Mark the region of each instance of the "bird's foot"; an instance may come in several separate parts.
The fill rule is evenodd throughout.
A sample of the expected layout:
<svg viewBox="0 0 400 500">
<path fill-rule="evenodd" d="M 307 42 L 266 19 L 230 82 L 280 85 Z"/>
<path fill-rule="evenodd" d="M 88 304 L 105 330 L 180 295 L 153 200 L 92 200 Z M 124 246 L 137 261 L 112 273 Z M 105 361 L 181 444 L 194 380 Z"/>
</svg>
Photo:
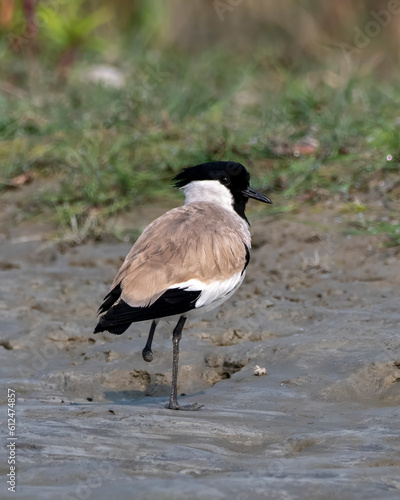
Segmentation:
<svg viewBox="0 0 400 500">
<path fill-rule="evenodd" d="M 175 410 L 192 411 L 196 411 L 205 406 L 197 403 L 195 403 L 188 405 L 180 405 L 176 402 L 170 402 L 164 406 L 167 409 Z"/>
<path fill-rule="evenodd" d="M 145 362 L 151 362 L 153 359 L 153 354 L 151 350 L 145 350 L 145 348 L 142 352 L 142 356 Z"/>
</svg>

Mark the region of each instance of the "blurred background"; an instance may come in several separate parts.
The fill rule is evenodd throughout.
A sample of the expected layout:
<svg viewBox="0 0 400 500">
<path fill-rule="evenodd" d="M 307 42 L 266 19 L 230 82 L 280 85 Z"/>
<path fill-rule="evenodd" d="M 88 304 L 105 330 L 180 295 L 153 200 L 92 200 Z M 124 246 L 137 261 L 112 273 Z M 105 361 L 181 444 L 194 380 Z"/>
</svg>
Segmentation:
<svg viewBox="0 0 400 500">
<path fill-rule="evenodd" d="M 388 245 L 400 245 L 399 201 L 400 197 L 399 160 L 400 105 L 399 70 L 400 40 L 400 0 L 273 1 L 269 0 L 205 0 L 190 2 L 182 0 L 0 0 L 0 223 L 5 227 L 36 223 L 53 229 L 74 244 L 109 234 L 124 239 L 133 221 L 127 216 L 138 207 L 157 204 L 175 206 L 180 195 L 170 188 L 170 180 L 181 168 L 210 160 L 231 159 L 244 163 L 252 173 L 254 187 L 265 191 L 274 200 L 274 208 L 266 207 L 260 215 L 290 213 L 308 208 L 330 207 L 347 218 L 352 230 L 382 233 Z"/>
</svg>

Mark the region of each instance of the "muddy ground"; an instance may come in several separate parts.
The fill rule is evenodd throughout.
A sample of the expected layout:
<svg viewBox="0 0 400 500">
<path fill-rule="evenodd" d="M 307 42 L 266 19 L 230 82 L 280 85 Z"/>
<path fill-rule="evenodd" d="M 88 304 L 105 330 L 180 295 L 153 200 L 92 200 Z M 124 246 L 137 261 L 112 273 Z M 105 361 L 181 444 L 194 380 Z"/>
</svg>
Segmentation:
<svg viewBox="0 0 400 500">
<path fill-rule="evenodd" d="M 400 256 L 397 248 L 384 248 L 379 237 L 343 235 L 336 212 L 326 209 L 324 215 L 312 212 L 292 216 L 292 220 L 265 218 L 253 221 L 254 249 L 245 282 L 235 296 L 218 311 L 187 325 L 181 345 L 179 388 L 183 402 L 199 402 L 205 406 L 198 412 L 174 412 L 165 409 L 171 377 L 171 325 L 161 322 L 155 338 L 153 363 L 145 363 L 141 356 L 149 324 L 135 324 L 120 338 L 110 334 L 92 335 L 97 309 L 130 245 L 105 243 L 72 247 L 63 252 L 36 229 L 4 229 L 0 236 L 0 349 L 3 404 L 8 386 L 17 392 L 17 494 L 8 494 L 5 479 L 8 468 L 3 446 L 1 498 L 42 499 L 150 500 L 155 499 L 228 499 L 241 500 L 274 499 L 400 499 L 400 308 Z M 2 405 L 3 438 L 7 436 L 6 407 Z M 254 366 L 266 367 L 267 375 L 254 376 Z"/>
</svg>

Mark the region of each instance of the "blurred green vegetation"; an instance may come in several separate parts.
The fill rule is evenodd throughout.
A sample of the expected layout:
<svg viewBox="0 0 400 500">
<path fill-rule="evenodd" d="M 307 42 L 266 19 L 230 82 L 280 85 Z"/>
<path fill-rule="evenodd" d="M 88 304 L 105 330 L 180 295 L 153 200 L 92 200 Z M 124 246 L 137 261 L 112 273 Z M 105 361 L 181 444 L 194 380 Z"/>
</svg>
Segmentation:
<svg viewBox="0 0 400 500">
<path fill-rule="evenodd" d="M 211 160 L 232 159 L 244 163 L 252 173 L 254 186 L 269 193 L 277 205 L 276 212 L 326 200 L 362 206 L 381 201 L 388 209 L 386 224 L 374 223 L 375 230 L 390 234 L 390 242 L 400 243 L 396 215 L 400 194 L 399 164 L 400 158 L 400 101 L 398 47 L 400 14 L 388 10 L 390 2 L 330 1 L 288 1 L 278 7 L 274 1 L 166 2 L 159 0 L 93 2 L 80 0 L 24 1 L 0 0 L 0 196 L 12 189 L 24 190 L 25 182 L 39 187 L 19 202 L 24 216 L 50 217 L 63 228 L 68 227 L 79 238 L 98 235 L 106 220 L 136 205 L 179 196 L 170 187 L 170 179 L 183 167 Z"/>
</svg>

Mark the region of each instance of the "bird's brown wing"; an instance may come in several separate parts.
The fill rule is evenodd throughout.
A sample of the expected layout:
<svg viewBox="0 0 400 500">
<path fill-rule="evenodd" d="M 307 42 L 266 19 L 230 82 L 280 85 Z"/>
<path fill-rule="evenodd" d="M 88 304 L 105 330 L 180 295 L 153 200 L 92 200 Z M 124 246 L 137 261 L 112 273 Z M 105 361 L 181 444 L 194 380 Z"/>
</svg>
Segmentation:
<svg viewBox="0 0 400 500">
<path fill-rule="evenodd" d="M 181 206 L 168 212 L 156 220 L 147 227 L 132 248 L 115 278 L 111 288 L 121 287 L 121 298 L 132 307 L 146 307 L 153 303 L 170 288 L 193 279 L 206 283 L 225 280 L 244 269 L 248 260 L 248 251 L 245 246 L 250 247 L 250 237 L 239 217 L 225 210 L 217 209 L 206 202 Z"/>
</svg>

